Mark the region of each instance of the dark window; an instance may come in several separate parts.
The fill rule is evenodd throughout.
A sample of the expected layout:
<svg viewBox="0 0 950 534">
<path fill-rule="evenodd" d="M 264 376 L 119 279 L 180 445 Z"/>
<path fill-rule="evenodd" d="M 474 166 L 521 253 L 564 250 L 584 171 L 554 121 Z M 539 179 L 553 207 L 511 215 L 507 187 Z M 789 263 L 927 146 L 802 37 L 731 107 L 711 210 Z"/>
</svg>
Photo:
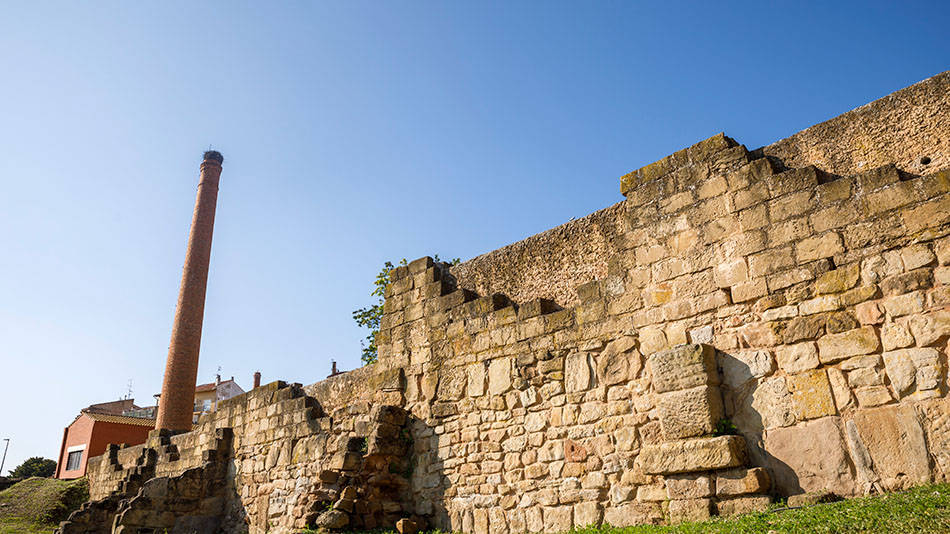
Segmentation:
<svg viewBox="0 0 950 534">
<path fill-rule="evenodd" d="M 66 469 L 68 471 L 75 470 L 79 469 L 83 451 L 77 451 L 69 452 L 68 455 Z"/>
</svg>

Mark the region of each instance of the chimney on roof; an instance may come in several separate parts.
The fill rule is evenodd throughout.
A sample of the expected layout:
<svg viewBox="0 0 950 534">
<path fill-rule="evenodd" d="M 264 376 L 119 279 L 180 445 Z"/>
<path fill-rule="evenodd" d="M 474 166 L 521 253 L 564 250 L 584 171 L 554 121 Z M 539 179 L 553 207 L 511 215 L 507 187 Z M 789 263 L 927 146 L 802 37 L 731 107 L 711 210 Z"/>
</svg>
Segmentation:
<svg viewBox="0 0 950 534">
<path fill-rule="evenodd" d="M 257 388 L 260 387 L 261 379 L 261 373 L 258 371 L 256 371 L 253 376 L 253 388 Z"/>
<path fill-rule="evenodd" d="M 195 389 L 206 291 L 219 180 L 222 169 L 223 157 L 218 151 L 206 151 L 200 169 L 200 177 L 176 310 L 156 421 L 156 428 L 183 432 L 192 430 Z"/>
</svg>

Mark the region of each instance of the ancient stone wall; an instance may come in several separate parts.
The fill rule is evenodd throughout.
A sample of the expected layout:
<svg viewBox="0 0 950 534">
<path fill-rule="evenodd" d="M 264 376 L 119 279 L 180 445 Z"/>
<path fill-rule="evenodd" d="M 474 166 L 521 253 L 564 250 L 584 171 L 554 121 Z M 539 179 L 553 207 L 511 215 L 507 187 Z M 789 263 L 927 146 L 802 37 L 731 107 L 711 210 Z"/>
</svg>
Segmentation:
<svg viewBox="0 0 950 534">
<path fill-rule="evenodd" d="M 848 497 L 950 478 L 950 407 L 947 363 L 950 334 L 950 126 L 947 122 L 950 76 L 946 73 L 774 144 L 751 152 L 722 133 L 620 178 L 625 201 L 586 217 L 451 268 L 424 257 L 393 271 L 386 293 L 377 364 L 303 388 L 268 386 L 235 398 L 191 432 L 110 454 L 89 463 L 95 497 L 117 490 L 143 491 L 135 476 L 175 477 L 206 463 L 201 452 L 217 444 L 214 429 L 233 428 L 225 486 L 229 496 L 221 524 L 235 532 L 288 532 L 306 524 L 340 527 L 391 525 L 400 515 L 442 530 L 483 533 L 554 532 L 601 522 L 623 525 L 687 520 L 762 508 L 774 497 L 822 491 Z M 347 518 L 314 508 L 338 502 Z M 368 439 L 370 452 L 360 455 L 359 439 Z M 374 450 L 375 435 L 388 444 Z"/>
</svg>

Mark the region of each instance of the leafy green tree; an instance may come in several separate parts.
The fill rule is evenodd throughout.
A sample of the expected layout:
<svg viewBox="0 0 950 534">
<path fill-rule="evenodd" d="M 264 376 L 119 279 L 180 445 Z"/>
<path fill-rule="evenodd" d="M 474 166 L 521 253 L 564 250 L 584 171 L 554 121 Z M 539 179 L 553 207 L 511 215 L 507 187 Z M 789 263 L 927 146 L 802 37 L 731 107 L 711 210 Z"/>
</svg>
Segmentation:
<svg viewBox="0 0 950 534">
<path fill-rule="evenodd" d="M 362 343 L 362 350 L 361 359 L 364 365 L 375 363 L 378 358 L 377 336 L 379 332 L 379 327 L 383 312 L 383 305 L 385 301 L 385 288 L 390 283 L 389 272 L 396 267 L 392 262 L 386 261 L 376 277 L 371 295 L 379 300 L 371 306 L 358 309 L 351 313 L 358 326 L 368 328 L 370 332 Z M 456 265 L 461 261 L 458 257 L 444 263 L 448 265 Z M 408 261 L 404 258 L 398 262 L 398 266 L 406 266 Z M 438 255 L 434 255 L 434 262 L 442 263 Z"/>
<path fill-rule="evenodd" d="M 41 477 L 46 478 L 50 477 L 55 473 L 56 465 L 55 461 L 37 456 L 29 458 L 10 472 L 10 477 L 15 478 Z"/>
</svg>

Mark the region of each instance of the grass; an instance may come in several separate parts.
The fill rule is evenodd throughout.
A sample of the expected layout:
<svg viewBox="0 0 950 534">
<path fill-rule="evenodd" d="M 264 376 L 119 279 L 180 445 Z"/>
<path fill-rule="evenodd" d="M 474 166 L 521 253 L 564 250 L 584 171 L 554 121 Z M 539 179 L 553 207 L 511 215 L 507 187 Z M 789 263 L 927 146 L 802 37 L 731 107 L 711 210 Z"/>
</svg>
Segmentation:
<svg viewBox="0 0 950 534">
<path fill-rule="evenodd" d="M 880 496 L 866 497 L 793 509 L 784 509 L 782 504 L 775 504 L 771 511 L 753 513 L 727 518 L 715 518 L 708 521 L 667 526 L 646 525 L 620 528 L 607 526 L 582 528 L 571 531 L 576 534 L 697 534 L 718 533 L 741 534 L 870 533 L 904 534 L 909 533 L 950 533 L 950 484 L 939 484 L 919 487 L 908 491 Z M 393 531 L 377 531 L 377 534 L 393 534 Z"/>
<path fill-rule="evenodd" d="M 0 534 L 46 534 L 52 532 L 56 526 L 83 502 L 88 499 L 88 486 L 85 478 L 70 481 L 33 477 L 20 482 L 0 492 Z"/>
</svg>

